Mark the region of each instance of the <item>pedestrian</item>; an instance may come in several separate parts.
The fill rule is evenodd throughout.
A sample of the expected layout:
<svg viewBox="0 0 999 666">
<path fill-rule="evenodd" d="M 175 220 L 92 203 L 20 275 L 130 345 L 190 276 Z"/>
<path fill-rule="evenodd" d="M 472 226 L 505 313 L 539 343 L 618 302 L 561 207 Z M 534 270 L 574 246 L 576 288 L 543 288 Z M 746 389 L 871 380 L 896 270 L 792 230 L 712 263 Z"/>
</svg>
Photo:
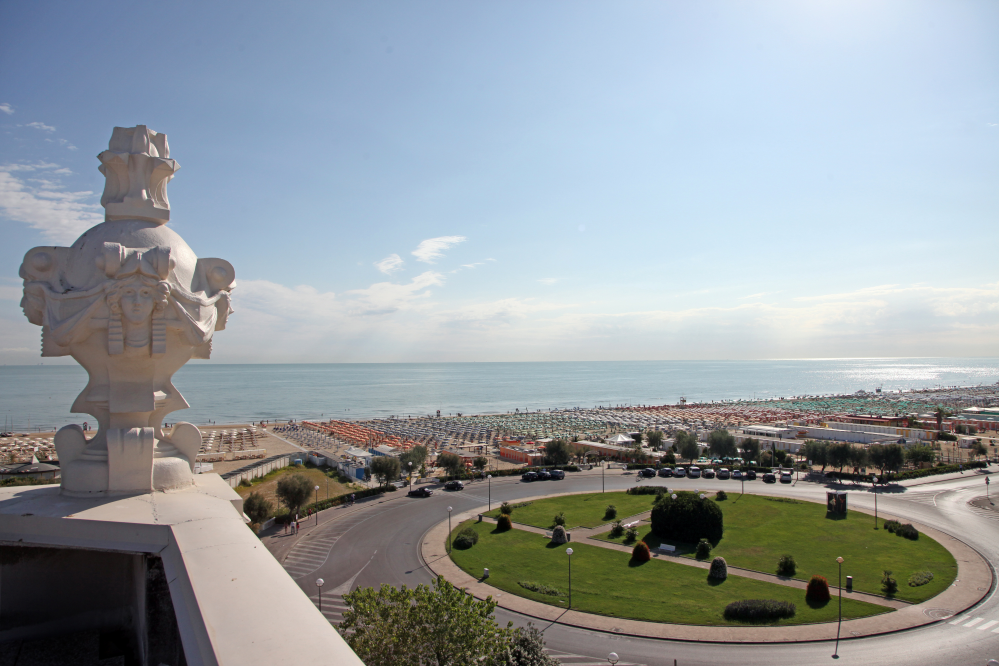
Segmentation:
<svg viewBox="0 0 999 666">
<path fill-rule="evenodd" d="M 288 523 L 285 523 L 284 526 L 284 534 L 287 535 L 288 533 Z"/>
</svg>

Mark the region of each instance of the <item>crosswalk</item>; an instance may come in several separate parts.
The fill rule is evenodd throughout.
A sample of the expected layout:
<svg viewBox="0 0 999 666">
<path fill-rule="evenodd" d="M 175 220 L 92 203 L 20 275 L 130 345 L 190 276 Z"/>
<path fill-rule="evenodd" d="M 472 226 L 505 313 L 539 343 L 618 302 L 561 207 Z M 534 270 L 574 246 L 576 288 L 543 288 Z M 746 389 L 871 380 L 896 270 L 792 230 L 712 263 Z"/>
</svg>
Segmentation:
<svg viewBox="0 0 999 666">
<path fill-rule="evenodd" d="M 930 505 L 936 506 L 936 501 L 935 499 L 939 492 L 913 492 L 892 496 L 892 499 L 896 499 Z"/>
<path fill-rule="evenodd" d="M 992 633 L 999 634 L 999 620 L 988 620 L 982 617 L 975 617 L 971 614 L 965 614 L 948 622 L 948 624 L 981 631 L 989 631 Z"/>
<path fill-rule="evenodd" d="M 327 525 L 320 527 L 318 531 L 313 534 L 307 534 L 298 541 L 289 551 L 282 564 L 292 578 L 297 579 L 312 573 L 319 569 L 326 561 L 332 548 L 340 538 L 350 529 L 370 518 L 377 512 L 377 504 L 361 509 L 357 509 L 341 518 Z"/>
<path fill-rule="evenodd" d="M 972 503 L 977 501 L 986 500 L 985 496 L 977 496 L 967 502 L 967 506 L 972 512 L 981 517 L 992 520 L 999 521 L 999 511 L 995 511 L 977 506 Z"/>
</svg>

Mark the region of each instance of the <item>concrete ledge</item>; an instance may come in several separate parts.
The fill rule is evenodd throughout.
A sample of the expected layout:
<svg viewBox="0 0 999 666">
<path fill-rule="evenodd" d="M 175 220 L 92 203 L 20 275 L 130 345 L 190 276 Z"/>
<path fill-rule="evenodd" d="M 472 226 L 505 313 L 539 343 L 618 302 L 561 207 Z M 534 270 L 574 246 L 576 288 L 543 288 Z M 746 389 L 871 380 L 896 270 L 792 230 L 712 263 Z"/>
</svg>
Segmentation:
<svg viewBox="0 0 999 666">
<path fill-rule="evenodd" d="M 480 599 L 491 596 L 502 608 L 541 620 L 592 630 L 639 637 L 685 641 L 723 643 L 791 643 L 835 640 L 837 636 L 837 622 L 780 627 L 738 627 L 664 624 L 598 615 L 563 609 L 527 599 L 485 584 L 467 574 L 454 563 L 446 552 L 448 521 L 442 521 L 428 531 L 421 546 L 421 556 L 430 570 Z M 992 570 L 987 561 L 975 550 L 954 537 L 917 523 L 912 523 L 918 530 L 942 544 L 955 557 L 958 567 L 956 580 L 951 587 L 928 601 L 872 617 L 843 621 L 840 635 L 841 639 L 858 638 L 902 631 L 939 622 L 974 606 L 986 596 L 994 584 Z M 478 517 L 487 507 L 480 507 L 451 517 L 455 524 Z M 524 501 L 559 496 L 555 494 L 519 500 Z M 879 511 L 879 517 L 895 517 Z M 854 512 L 873 514 L 853 508 Z"/>
</svg>

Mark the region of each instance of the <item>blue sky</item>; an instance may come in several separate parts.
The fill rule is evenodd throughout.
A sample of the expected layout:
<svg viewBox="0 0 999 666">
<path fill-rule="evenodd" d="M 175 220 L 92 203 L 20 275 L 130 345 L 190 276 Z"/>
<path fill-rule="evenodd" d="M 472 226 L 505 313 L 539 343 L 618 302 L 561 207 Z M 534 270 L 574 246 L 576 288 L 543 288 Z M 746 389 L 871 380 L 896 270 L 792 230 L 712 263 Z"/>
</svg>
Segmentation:
<svg viewBox="0 0 999 666">
<path fill-rule="evenodd" d="M 25 251 L 38 244 L 67 244 L 102 217 L 97 153 L 106 148 L 112 127 L 144 124 L 167 135 L 181 168 L 169 187 L 173 225 L 199 255 L 225 257 L 237 267 L 236 313 L 213 347 L 216 362 L 276 362 L 708 359 L 999 355 L 999 5 L 994 2 L 842 2 L 814 2 L 0 3 L 0 363 L 37 363 L 40 332 L 20 314 L 18 267 Z"/>
</svg>

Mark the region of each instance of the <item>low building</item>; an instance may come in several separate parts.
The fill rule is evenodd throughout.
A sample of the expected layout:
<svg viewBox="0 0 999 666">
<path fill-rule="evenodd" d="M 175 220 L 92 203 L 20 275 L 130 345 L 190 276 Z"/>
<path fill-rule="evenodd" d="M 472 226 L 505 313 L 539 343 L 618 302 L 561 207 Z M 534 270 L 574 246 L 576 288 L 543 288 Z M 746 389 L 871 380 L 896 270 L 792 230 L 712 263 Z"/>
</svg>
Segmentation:
<svg viewBox="0 0 999 666">
<path fill-rule="evenodd" d="M 521 463 L 531 466 L 542 464 L 544 459 L 544 450 L 541 448 L 530 446 L 531 442 L 526 442 L 527 446 L 523 446 L 518 444 L 503 443 L 500 447 L 500 457 L 505 460 Z"/>
<path fill-rule="evenodd" d="M 585 441 L 572 442 L 572 446 L 578 450 L 587 451 L 595 454 L 600 457 L 629 462 L 636 460 L 636 452 L 634 447 Z"/>
<path fill-rule="evenodd" d="M 759 442 L 761 450 L 781 450 L 790 453 L 798 453 L 804 442 L 801 440 L 766 437 L 752 436 L 745 433 L 738 433 L 734 435 L 737 446 L 741 447 L 746 440 L 752 438 Z"/>
<path fill-rule="evenodd" d="M 57 479 L 61 478 L 61 470 L 60 466 L 39 462 L 35 456 L 32 456 L 31 462 L 9 464 L 0 467 L 0 481 L 4 481 L 15 478 L 46 479 Z"/>
</svg>

